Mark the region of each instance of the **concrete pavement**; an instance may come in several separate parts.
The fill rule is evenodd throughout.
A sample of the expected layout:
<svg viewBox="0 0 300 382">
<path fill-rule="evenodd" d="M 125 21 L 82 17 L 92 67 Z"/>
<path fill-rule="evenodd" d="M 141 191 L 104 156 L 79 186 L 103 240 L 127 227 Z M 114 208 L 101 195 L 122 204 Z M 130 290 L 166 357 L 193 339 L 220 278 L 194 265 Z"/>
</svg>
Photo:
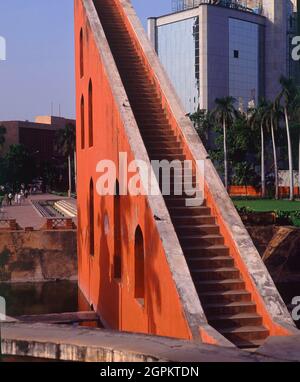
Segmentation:
<svg viewBox="0 0 300 382">
<path fill-rule="evenodd" d="M 42 227 L 45 222 L 45 218 L 41 216 L 33 206 L 32 207 L 31 201 L 38 200 L 61 200 L 69 198 L 61 197 L 56 195 L 48 194 L 40 194 L 36 195 L 32 195 L 29 199 L 25 200 L 22 205 L 4 206 L 4 218 L 15 219 L 20 227 L 24 229 L 27 227 L 33 227 L 34 229 L 38 229 Z"/>
</svg>

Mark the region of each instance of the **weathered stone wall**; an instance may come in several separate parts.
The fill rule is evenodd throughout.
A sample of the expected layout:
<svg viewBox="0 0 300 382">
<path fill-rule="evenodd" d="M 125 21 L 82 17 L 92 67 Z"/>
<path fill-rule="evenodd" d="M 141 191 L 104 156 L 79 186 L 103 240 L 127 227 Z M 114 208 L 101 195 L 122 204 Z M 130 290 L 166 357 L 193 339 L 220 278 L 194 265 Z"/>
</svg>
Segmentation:
<svg viewBox="0 0 300 382">
<path fill-rule="evenodd" d="M 259 225 L 260 226 L 247 226 L 247 229 L 255 245 L 261 256 L 263 256 L 263 255 L 274 235 L 276 233 L 277 227 L 273 225 L 267 225 L 263 226 Z"/>
<path fill-rule="evenodd" d="M 270 242 L 263 256 L 263 259 L 271 274 L 275 282 L 285 282 L 300 281 L 300 229 L 292 227 L 278 227 L 274 236 Z M 296 295 L 300 290 L 300 283 L 299 288 L 295 293 Z"/>
<path fill-rule="evenodd" d="M 245 352 L 234 348 L 227 348 L 190 341 L 185 341 L 169 338 L 143 335 L 131 333 L 123 333 L 91 328 L 75 327 L 63 325 L 29 324 L 15 322 L 17 323 L 3 323 L 1 327 L 2 338 L 0 342 L 3 354 L 10 356 L 37 357 L 44 359 L 60 361 L 91 362 L 190 362 L 269 362 L 287 359 L 286 352 L 280 352 L 281 346 L 277 344 L 276 352 L 269 352 L 267 345 L 263 355 Z M 289 356 L 291 360 L 299 360 L 299 337 L 291 336 L 288 344 L 294 351 Z"/>
<path fill-rule="evenodd" d="M 28 232 L 22 231 L 4 232 L 0 232 L 0 282 L 38 282 L 54 280 L 73 280 L 77 278 L 77 255 L 76 230 L 70 231 L 36 231 Z"/>
<path fill-rule="evenodd" d="M 298 228 L 287 226 L 288 227 L 270 226 L 259 226 L 255 227 L 248 227 L 248 230 L 268 269 L 271 274 L 274 281 L 276 282 L 288 282 L 300 280 L 300 229 Z"/>
</svg>

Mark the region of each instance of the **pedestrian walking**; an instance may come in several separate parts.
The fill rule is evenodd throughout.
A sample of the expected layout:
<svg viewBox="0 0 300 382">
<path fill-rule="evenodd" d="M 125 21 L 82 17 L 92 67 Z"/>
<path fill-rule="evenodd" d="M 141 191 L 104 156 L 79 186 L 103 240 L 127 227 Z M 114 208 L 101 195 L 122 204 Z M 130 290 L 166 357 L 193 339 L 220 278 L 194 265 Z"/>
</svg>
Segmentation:
<svg viewBox="0 0 300 382">
<path fill-rule="evenodd" d="M 13 194 L 10 192 L 8 195 L 8 205 L 11 206 L 12 206 Z"/>
</svg>

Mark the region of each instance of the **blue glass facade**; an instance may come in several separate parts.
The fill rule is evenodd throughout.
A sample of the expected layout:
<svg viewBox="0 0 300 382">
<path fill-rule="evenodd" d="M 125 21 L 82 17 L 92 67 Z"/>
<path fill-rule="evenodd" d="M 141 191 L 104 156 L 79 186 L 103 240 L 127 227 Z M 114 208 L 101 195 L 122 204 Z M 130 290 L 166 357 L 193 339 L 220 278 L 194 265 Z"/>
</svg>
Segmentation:
<svg viewBox="0 0 300 382">
<path fill-rule="evenodd" d="M 259 56 L 259 26 L 253 23 L 231 18 L 229 20 L 229 94 L 237 99 L 238 103 L 246 110 L 250 101 L 258 102 L 259 92 L 260 63 Z"/>
<path fill-rule="evenodd" d="M 157 51 L 161 61 L 169 76 L 184 106 L 187 113 L 192 113 L 197 111 L 199 103 L 199 18 L 196 17 L 176 22 L 157 27 Z"/>
</svg>

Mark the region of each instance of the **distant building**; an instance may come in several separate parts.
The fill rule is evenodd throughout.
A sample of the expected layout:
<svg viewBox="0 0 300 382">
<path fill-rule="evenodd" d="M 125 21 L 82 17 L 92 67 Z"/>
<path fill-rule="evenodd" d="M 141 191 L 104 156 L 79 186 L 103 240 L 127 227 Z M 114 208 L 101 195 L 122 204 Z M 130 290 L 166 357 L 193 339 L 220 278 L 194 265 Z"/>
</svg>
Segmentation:
<svg viewBox="0 0 300 382">
<path fill-rule="evenodd" d="M 173 5 L 174 13 L 155 18 L 150 18 L 148 24 L 149 36 L 174 86 L 184 105 L 187 112 L 194 112 L 198 109 L 210 109 L 214 106 L 215 98 L 230 96 L 236 97 L 238 107 L 247 109 L 248 105 L 257 101 L 260 96 L 271 100 L 279 93 L 279 85 L 278 81 L 281 75 L 291 76 L 296 79 L 299 65 L 292 62 L 290 41 L 297 31 L 297 10 L 299 5 L 297 1 L 266 0 L 174 0 Z"/>
<path fill-rule="evenodd" d="M 64 128 L 69 123 L 73 123 L 75 126 L 75 120 L 52 116 L 39 116 L 35 118 L 35 122 L 23 121 L 0 121 L 0 126 L 5 126 L 7 131 L 6 136 L 6 141 L 4 147 L 4 153 L 8 151 L 10 145 L 17 144 L 23 144 L 28 149 L 31 154 L 35 154 L 37 159 L 40 163 L 50 161 L 56 153 L 55 152 L 55 136 L 57 131 Z"/>
</svg>

